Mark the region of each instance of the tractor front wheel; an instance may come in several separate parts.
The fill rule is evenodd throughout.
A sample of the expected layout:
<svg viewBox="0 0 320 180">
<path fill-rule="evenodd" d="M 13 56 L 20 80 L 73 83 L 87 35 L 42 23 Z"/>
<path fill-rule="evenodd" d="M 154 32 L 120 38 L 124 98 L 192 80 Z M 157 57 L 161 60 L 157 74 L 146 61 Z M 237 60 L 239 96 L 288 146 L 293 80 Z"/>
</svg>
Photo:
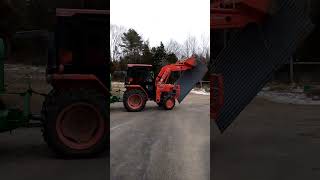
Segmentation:
<svg viewBox="0 0 320 180">
<path fill-rule="evenodd" d="M 174 108 L 175 104 L 175 99 L 172 97 L 168 97 L 164 99 L 164 102 L 163 106 L 165 110 L 172 110 Z"/>
<path fill-rule="evenodd" d="M 125 107 L 127 111 L 132 112 L 138 112 L 143 110 L 145 106 L 147 99 L 146 95 L 142 90 L 134 89 L 133 90 L 129 90 L 125 91 L 124 95 L 123 96 L 123 101 L 124 107 Z"/>
</svg>

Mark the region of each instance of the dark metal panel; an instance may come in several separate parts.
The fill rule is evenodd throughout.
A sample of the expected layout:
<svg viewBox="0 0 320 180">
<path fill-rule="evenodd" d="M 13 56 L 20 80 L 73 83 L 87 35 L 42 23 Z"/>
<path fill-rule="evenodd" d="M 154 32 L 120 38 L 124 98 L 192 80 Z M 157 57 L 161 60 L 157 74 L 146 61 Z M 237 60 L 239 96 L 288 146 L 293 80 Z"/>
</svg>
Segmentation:
<svg viewBox="0 0 320 180">
<path fill-rule="evenodd" d="M 282 65 L 289 62 L 292 55 L 301 41 L 312 31 L 313 26 L 308 17 L 303 14 L 303 9 L 295 5 L 295 1 L 291 0 L 283 0 L 280 4 L 279 9 L 274 15 L 269 17 L 262 25 L 250 25 L 245 28 L 236 35 L 221 52 L 212 64 L 210 68 L 210 73 L 221 73 L 224 77 L 225 103 L 221 110 L 220 114 L 216 120 L 218 126 L 221 131 L 224 131 L 236 118 L 270 79 L 274 71 Z"/>
<path fill-rule="evenodd" d="M 194 86 L 197 83 L 204 77 L 208 70 L 207 65 L 206 63 L 199 60 L 197 62 L 197 66 L 194 68 L 186 71 L 182 73 L 181 77 L 174 83 L 180 85 L 180 95 L 178 99 L 178 102 L 181 103 L 186 96 L 187 96 Z"/>
</svg>

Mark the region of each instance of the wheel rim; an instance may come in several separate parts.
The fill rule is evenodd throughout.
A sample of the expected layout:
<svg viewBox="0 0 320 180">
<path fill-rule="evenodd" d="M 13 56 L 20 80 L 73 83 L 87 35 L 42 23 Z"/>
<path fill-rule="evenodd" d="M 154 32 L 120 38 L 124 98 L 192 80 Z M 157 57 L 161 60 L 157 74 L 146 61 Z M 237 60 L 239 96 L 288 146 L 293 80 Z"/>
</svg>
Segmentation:
<svg viewBox="0 0 320 180">
<path fill-rule="evenodd" d="M 142 106 L 143 102 L 142 96 L 141 96 L 138 94 L 134 94 L 130 96 L 129 96 L 128 100 L 128 104 L 131 109 L 138 109 Z"/>
<path fill-rule="evenodd" d="M 61 113 L 59 114 L 56 126 L 57 133 L 59 138 L 62 142 L 62 143 L 70 148 L 78 150 L 88 149 L 97 143 L 102 137 L 104 133 L 104 129 L 105 123 L 103 116 L 99 112 L 94 106 L 86 103 L 75 103 L 63 109 Z"/>
<path fill-rule="evenodd" d="M 166 103 L 166 107 L 169 109 L 173 108 L 174 104 L 174 99 L 171 98 L 167 100 Z"/>
</svg>

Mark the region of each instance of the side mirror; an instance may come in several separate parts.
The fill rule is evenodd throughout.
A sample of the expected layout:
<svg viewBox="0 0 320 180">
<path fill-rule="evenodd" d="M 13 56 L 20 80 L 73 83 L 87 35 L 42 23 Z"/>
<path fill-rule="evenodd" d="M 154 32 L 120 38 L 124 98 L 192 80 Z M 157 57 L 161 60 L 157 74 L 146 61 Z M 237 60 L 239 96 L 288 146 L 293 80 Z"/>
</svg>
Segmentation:
<svg viewBox="0 0 320 180">
<path fill-rule="evenodd" d="M 6 47 L 5 40 L 4 39 L 0 37 L 0 59 L 4 59 L 6 56 Z"/>
</svg>

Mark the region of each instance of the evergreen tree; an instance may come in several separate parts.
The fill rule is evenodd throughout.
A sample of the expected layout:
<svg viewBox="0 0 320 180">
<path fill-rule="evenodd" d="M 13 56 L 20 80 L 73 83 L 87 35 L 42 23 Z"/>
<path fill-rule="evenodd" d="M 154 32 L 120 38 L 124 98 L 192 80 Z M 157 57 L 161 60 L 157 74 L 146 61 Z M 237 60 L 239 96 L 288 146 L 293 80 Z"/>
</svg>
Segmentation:
<svg viewBox="0 0 320 180">
<path fill-rule="evenodd" d="M 171 54 L 168 54 L 166 60 L 167 58 L 167 63 L 170 64 L 176 63 L 178 60 L 177 56 L 173 53 L 169 53 Z"/>
<path fill-rule="evenodd" d="M 124 33 L 122 39 L 123 44 L 119 45 L 123 48 L 123 51 L 125 55 L 124 57 L 128 62 L 133 63 L 141 63 L 141 58 L 143 47 L 143 41 L 141 36 L 133 29 L 129 29 L 128 32 Z"/>
<path fill-rule="evenodd" d="M 167 56 L 166 51 L 162 42 L 159 44 L 161 45 L 155 48 L 152 48 L 153 58 L 153 63 L 154 69 L 156 73 L 157 74 L 160 70 L 163 65 L 167 64 L 166 60 Z"/>
<path fill-rule="evenodd" d="M 149 43 L 148 41 L 143 44 L 143 48 L 141 49 L 143 49 L 142 56 L 142 63 L 147 64 L 153 64 L 153 55 L 150 50 Z"/>
</svg>

